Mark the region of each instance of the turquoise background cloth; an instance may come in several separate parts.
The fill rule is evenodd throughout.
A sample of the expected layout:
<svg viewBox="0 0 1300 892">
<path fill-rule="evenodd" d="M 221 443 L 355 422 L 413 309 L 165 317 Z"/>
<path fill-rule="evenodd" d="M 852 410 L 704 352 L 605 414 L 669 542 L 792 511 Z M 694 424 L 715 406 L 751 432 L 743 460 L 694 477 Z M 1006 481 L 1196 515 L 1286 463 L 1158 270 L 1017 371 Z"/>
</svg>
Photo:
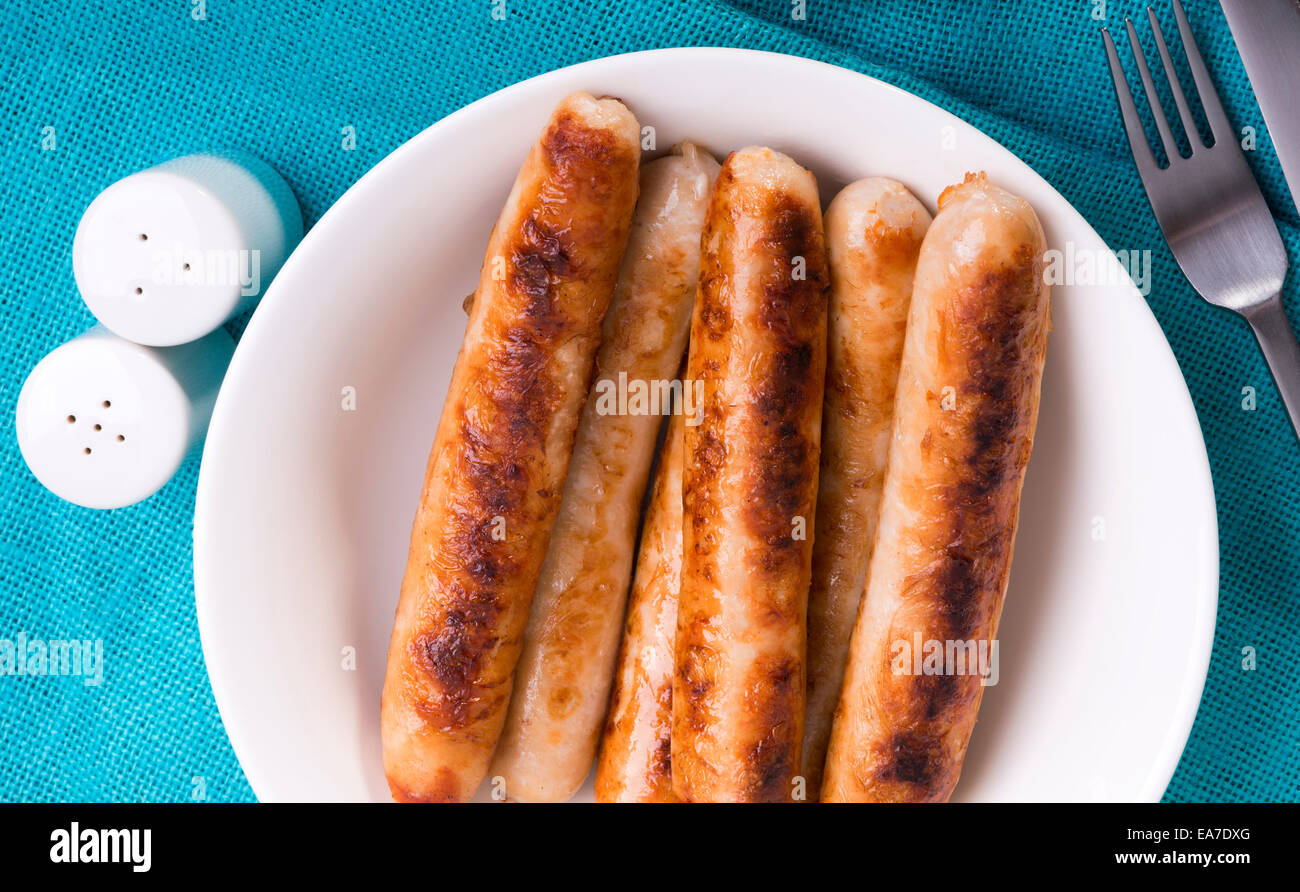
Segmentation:
<svg viewBox="0 0 1300 892">
<path fill-rule="evenodd" d="M 3 332 L 0 353 L 0 489 L 5 493 L 0 561 L 0 637 L 102 638 L 105 646 L 104 684 L 89 688 L 76 678 L 0 678 L 0 800 L 189 800 L 200 787 L 211 801 L 253 798 L 225 735 L 206 677 L 194 612 L 191 540 L 197 461 L 192 461 L 157 496 L 130 508 L 100 513 L 65 504 L 42 489 L 24 466 L 13 435 L 13 412 L 22 381 L 41 355 L 93 324 L 73 285 L 70 244 L 81 212 L 100 190 L 126 174 L 174 156 L 223 146 L 246 150 L 273 164 L 293 186 L 309 225 L 377 161 L 446 114 L 499 88 L 558 67 L 625 51 L 687 45 L 735 46 L 803 55 L 861 71 L 932 100 L 983 129 L 1025 159 L 1085 215 L 1114 249 L 1153 250 L 1151 306 L 1174 348 L 1204 427 L 1217 490 L 1223 567 L 1214 656 L 1194 729 L 1167 800 L 1300 800 L 1300 597 L 1300 453 L 1262 359 L 1242 320 L 1200 302 L 1178 271 L 1150 213 L 1123 137 L 1094 16 L 1103 0 L 807 1 L 804 20 L 790 0 L 607 0 L 601 3 L 506 0 L 504 20 L 494 20 L 492 1 L 391 3 L 182 0 L 93 5 L 4 0 L 0 4 L 0 117 L 3 121 L 0 280 Z M 1294 258 L 1300 261 L 1300 224 L 1217 2 L 1189 0 L 1189 13 L 1233 122 L 1258 129 L 1258 149 L 1248 154 Z M 1112 29 L 1142 9 L 1134 0 L 1109 0 L 1103 7 Z M 1244 386 L 1258 389 L 1257 410 L 1241 408 Z M 1242 671 L 1243 647 L 1256 648 L 1258 668 Z M 356 127 L 356 150 L 341 149 L 345 126 Z M 1298 309 L 1296 275 L 1287 297 L 1294 317 Z M 1170 29 L 1169 0 L 1156 2 Z M 56 148 L 42 148 L 51 127 Z"/>
</svg>

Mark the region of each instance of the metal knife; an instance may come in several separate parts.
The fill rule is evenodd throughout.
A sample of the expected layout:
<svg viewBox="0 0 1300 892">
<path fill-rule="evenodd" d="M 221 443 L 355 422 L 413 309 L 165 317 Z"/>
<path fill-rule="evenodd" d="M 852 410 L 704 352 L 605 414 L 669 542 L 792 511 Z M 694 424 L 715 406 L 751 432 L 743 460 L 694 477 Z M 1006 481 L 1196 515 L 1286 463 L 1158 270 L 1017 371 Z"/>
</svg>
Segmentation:
<svg viewBox="0 0 1300 892">
<path fill-rule="evenodd" d="M 1295 0 L 1219 0 L 1245 67 L 1293 197 L 1300 209 L 1300 3 Z"/>
</svg>

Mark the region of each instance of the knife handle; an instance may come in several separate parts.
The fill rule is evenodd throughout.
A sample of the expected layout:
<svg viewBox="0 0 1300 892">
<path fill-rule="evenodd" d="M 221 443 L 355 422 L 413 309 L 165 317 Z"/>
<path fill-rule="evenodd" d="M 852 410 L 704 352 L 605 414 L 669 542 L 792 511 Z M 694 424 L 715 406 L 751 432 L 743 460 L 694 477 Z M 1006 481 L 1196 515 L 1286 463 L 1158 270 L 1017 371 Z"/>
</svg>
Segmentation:
<svg viewBox="0 0 1300 892">
<path fill-rule="evenodd" d="M 1300 343 L 1284 311 L 1280 293 L 1267 300 L 1241 312 L 1252 328 L 1281 396 L 1294 431 L 1300 438 Z"/>
</svg>

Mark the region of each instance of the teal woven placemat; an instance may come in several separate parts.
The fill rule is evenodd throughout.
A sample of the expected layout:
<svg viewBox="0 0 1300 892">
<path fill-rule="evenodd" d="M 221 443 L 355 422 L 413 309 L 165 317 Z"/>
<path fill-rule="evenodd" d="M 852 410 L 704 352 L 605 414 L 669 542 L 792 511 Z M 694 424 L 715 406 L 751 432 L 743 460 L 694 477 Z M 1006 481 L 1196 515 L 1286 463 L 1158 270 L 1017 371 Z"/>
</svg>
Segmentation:
<svg viewBox="0 0 1300 892">
<path fill-rule="evenodd" d="M 239 800 L 253 797 L 224 734 L 204 670 L 194 615 L 190 535 L 197 464 L 191 463 L 157 497 L 125 510 L 95 513 L 62 503 L 36 485 L 21 461 L 12 432 L 13 409 L 25 374 L 45 352 L 92 324 L 72 285 L 70 250 L 75 225 L 86 204 L 109 182 L 168 157 L 208 148 L 243 148 L 267 160 L 289 179 L 311 224 L 374 163 L 426 126 L 466 103 L 531 75 L 603 55 L 665 46 L 726 45 L 805 55 L 865 72 L 935 101 L 1004 142 L 1057 187 L 1116 249 L 1152 249 L 1155 258 L 1150 303 L 1186 375 L 1206 436 L 1217 489 L 1222 553 L 1222 590 L 1214 656 L 1195 727 L 1167 800 L 1300 799 L 1300 597 L 1300 453 L 1265 367 L 1243 323 L 1198 301 L 1181 278 L 1153 222 L 1122 138 L 1093 13 L 1104 8 L 1111 26 L 1141 9 L 1133 0 L 986 0 L 982 3 L 670 0 L 564 3 L 535 0 L 387 3 L 196 0 L 105 5 L 31 1 L 0 3 L 0 117 L 4 125 L 0 190 L 0 307 L 4 308 L 0 363 L 0 488 L 5 494 L 0 562 L 0 637 L 97 638 L 104 641 L 104 683 L 91 688 L 75 678 L 0 678 L 0 800 L 189 800 Z M 1300 257 L 1300 224 L 1216 3 L 1188 0 L 1195 28 L 1234 122 L 1258 129 L 1259 148 L 1249 155 L 1295 259 Z M 1243 411 L 1241 392 L 1257 388 L 1257 410 Z M 1255 648 L 1257 669 L 1241 669 L 1245 647 Z M 355 150 L 342 149 L 345 127 L 355 127 Z"/>
</svg>

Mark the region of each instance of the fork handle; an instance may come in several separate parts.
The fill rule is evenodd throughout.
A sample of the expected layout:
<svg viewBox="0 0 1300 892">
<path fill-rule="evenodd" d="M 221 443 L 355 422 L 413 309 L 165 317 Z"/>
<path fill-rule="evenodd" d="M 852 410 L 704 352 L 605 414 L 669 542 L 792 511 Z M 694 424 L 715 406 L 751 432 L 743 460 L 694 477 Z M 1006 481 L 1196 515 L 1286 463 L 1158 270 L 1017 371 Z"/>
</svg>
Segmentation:
<svg viewBox="0 0 1300 892">
<path fill-rule="evenodd" d="M 1253 330 L 1281 396 L 1294 431 L 1300 438 L 1300 345 L 1284 311 L 1280 293 L 1266 301 L 1242 312 Z"/>
</svg>

